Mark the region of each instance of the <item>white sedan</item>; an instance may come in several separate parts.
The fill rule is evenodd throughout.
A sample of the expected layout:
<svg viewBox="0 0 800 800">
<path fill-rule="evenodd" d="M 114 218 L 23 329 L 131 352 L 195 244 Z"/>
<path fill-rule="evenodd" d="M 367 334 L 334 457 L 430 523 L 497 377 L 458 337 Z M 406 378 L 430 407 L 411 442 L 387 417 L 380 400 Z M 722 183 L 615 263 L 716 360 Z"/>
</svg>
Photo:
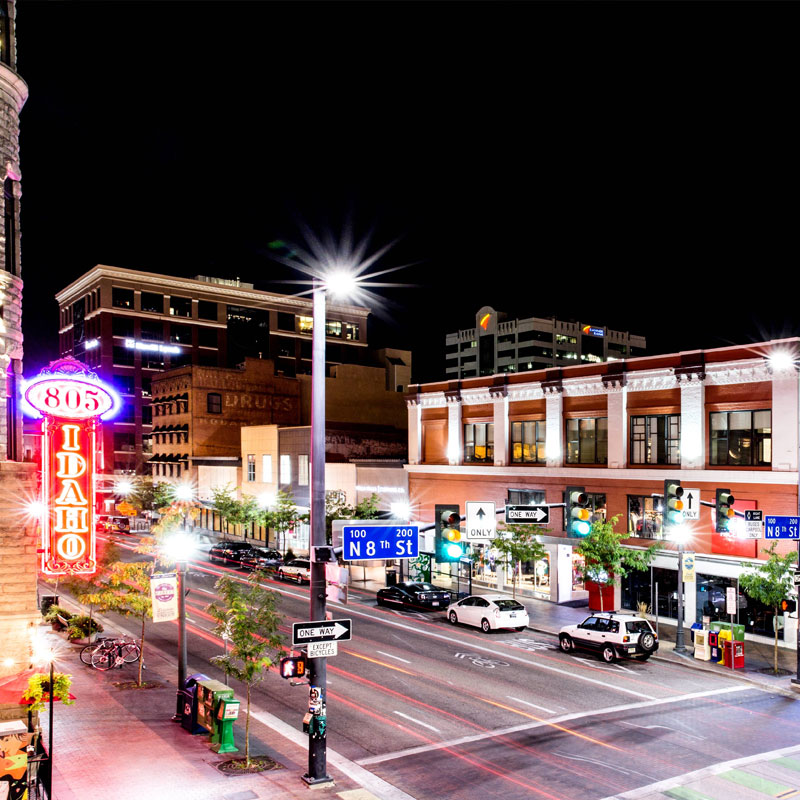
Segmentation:
<svg viewBox="0 0 800 800">
<path fill-rule="evenodd" d="M 310 561 L 303 559 L 296 559 L 284 564 L 278 568 L 278 577 L 283 580 L 288 579 L 296 581 L 299 584 L 305 582 L 310 582 Z"/>
<path fill-rule="evenodd" d="M 501 628 L 512 628 L 522 632 L 529 622 L 529 616 L 524 606 L 517 601 L 502 595 L 486 594 L 488 595 L 472 595 L 449 605 L 447 612 L 448 619 L 454 625 L 460 623 L 479 627 L 486 633 Z"/>
</svg>

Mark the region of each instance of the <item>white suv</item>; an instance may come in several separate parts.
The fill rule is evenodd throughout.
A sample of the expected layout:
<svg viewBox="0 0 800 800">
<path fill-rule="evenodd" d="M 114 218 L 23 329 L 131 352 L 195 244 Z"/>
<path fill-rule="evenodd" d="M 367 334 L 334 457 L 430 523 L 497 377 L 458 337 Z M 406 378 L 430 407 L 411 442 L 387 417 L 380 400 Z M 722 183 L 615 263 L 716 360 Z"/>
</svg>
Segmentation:
<svg viewBox="0 0 800 800">
<path fill-rule="evenodd" d="M 645 661 L 657 650 L 659 645 L 657 635 L 648 621 L 636 615 L 617 612 L 594 613 L 580 624 L 566 626 L 561 629 L 559 635 L 560 650 L 568 654 L 579 648 L 598 653 L 605 662 L 610 663 L 619 658 L 636 658 Z"/>
</svg>

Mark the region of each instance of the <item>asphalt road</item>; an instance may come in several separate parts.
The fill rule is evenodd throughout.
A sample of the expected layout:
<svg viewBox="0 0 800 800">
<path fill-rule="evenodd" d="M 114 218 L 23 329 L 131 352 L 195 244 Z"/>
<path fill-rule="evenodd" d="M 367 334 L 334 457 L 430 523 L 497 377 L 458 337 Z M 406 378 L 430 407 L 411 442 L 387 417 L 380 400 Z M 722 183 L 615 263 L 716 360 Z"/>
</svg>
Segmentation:
<svg viewBox="0 0 800 800">
<path fill-rule="evenodd" d="M 570 656 L 559 652 L 555 638 L 529 631 L 482 633 L 477 629 L 449 625 L 443 613 L 397 611 L 376 607 L 374 595 L 355 589 L 347 606 L 328 604 L 333 617 L 352 619 L 353 640 L 339 643 L 338 656 L 328 659 L 328 746 L 420 800 L 535 797 L 562 800 L 603 798 L 712 764 L 800 742 L 800 705 L 792 699 L 760 690 L 723 676 L 656 661 L 607 664 L 592 656 Z M 247 574 L 197 560 L 190 569 L 187 611 L 189 669 L 222 678 L 208 660 L 223 650 L 204 607 L 214 598 L 214 582 L 220 574 Z M 292 687 L 272 671 L 254 694 L 255 704 L 299 730 L 307 702 L 307 687 Z M 291 643 L 291 622 L 308 620 L 308 588 L 271 580 L 267 586 L 279 593 L 285 641 Z M 176 652 L 176 624 L 149 625 L 148 642 L 173 657 Z M 135 626 L 120 620 L 120 626 L 136 634 Z"/>
</svg>

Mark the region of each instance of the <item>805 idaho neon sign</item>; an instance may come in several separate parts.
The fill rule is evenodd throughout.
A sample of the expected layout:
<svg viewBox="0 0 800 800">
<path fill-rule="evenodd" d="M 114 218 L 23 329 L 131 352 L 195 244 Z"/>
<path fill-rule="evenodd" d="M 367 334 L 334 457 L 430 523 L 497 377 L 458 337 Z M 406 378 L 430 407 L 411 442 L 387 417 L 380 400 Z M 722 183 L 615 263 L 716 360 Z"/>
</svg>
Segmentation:
<svg viewBox="0 0 800 800">
<path fill-rule="evenodd" d="M 24 394 L 27 403 L 43 417 L 42 480 L 44 511 L 42 522 L 42 571 L 49 575 L 93 574 L 96 570 L 96 557 L 94 515 L 94 480 L 96 441 L 101 417 L 116 411 L 120 401 L 114 391 L 100 382 L 92 372 L 73 359 L 63 359 L 55 363 L 27 385 Z"/>
</svg>

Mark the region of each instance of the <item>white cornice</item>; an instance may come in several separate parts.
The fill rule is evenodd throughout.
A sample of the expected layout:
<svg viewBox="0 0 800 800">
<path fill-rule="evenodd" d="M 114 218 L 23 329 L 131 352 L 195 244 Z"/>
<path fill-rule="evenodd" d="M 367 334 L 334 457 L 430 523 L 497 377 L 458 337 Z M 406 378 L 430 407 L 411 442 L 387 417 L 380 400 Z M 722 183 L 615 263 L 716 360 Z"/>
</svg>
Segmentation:
<svg viewBox="0 0 800 800">
<path fill-rule="evenodd" d="M 0 89 L 13 98 L 16 108 L 17 114 L 21 111 L 28 97 L 29 92 L 28 87 L 24 80 L 15 72 L 6 65 L 0 62 Z"/>
<path fill-rule="evenodd" d="M 284 295 L 253 289 L 247 289 L 208 282 L 112 267 L 101 265 L 97 265 L 68 286 L 56 294 L 56 300 L 61 305 L 71 302 L 86 293 L 102 278 L 108 278 L 134 282 L 141 285 L 157 287 L 161 293 L 168 294 L 175 289 L 192 292 L 199 292 L 233 300 L 244 301 L 251 305 L 272 304 L 311 314 L 313 305 L 311 300 L 288 295 Z M 370 313 L 369 309 L 357 306 L 327 303 L 328 310 L 366 319 Z"/>
</svg>

